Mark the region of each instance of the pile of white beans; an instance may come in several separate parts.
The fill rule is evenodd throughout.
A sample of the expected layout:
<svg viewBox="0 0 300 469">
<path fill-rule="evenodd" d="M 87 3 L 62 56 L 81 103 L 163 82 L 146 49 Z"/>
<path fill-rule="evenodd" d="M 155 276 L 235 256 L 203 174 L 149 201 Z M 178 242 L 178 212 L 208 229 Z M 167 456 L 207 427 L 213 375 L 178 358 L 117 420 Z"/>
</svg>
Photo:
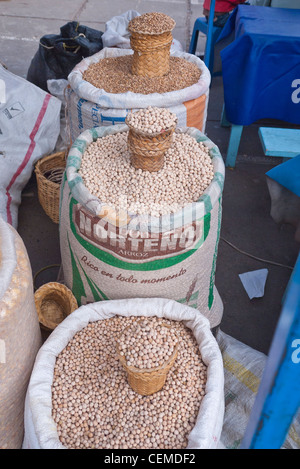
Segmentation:
<svg viewBox="0 0 300 469">
<path fill-rule="evenodd" d="M 196 202 L 211 182 L 214 176 L 213 164 L 207 147 L 201 142 L 197 142 L 195 138 L 184 132 L 176 131 L 173 135 L 173 141 L 170 148 L 165 154 L 163 168 L 156 172 L 152 172 L 135 169 L 131 163 L 131 157 L 127 144 L 128 131 L 125 131 L 99 138 L 88 146 L 82 157 L 81 165 L 79 172 L 87 189 L 102 202 L 114 207 L 116 211 L 123 210 L 133 214 L 159 216 L 177 212 L 189 203 Z"/>
<path fill-rule="evenodd" d="M 141 131 L 148 134 L 153 134 L 160 133 L 167 130 L 172 128 L 176 125 L 177 121 L 177 116 L 166 108 L 160 108 L 149 106 L 147 108 L 134 112 L 129 113 L 127 117 L 126 122 L 130 127 L 138 131 Z"/>
<path fill-rule="evenodd" d="M 167 363 L 172 357 L 175 351 L 175 348 L 178 343 L 178 338 L 174 329 L 159 324 L 153 325 L 153 321 L 149 320 L 141 320 L 138 324 L 134 324 L 130 327 L 126 328 L 121 335 L 118 341 L 118 348 L 121 356 L 124 356 L 127 365 L 130 366 L 141 369 L 149 369 L 159 367 Z"/>
<path fill-rule="evenodd" d="M 157 324 L 167 323 L 175 330 L 179 340 L 178 355 L 175 363 L 169 372 L 165 385 L 161 390 L 150 396 L 143 396 L 132 390 L 127 380 L 127 374 L 120 363 L 116 349 L 116 342 L 125 327 L 135 323 L 142 318 L 114 316 L 112 318 L 90 323 L 73 337 L 56 359 L 52 389 L 52 415 L 57 427 L 58 436 L 62 444 L 68 449 L 116 449 L 120 448 L 139 449 L 175 449 L 186 448 L 189 434 L 194 426 L 205 391 L 207 376 L 207 369 L 201 358 L 199 347 L 191 331 L 182 322 L 169 320 L 152 316 L 151 321 L 154 329 Z"/>
</svg>

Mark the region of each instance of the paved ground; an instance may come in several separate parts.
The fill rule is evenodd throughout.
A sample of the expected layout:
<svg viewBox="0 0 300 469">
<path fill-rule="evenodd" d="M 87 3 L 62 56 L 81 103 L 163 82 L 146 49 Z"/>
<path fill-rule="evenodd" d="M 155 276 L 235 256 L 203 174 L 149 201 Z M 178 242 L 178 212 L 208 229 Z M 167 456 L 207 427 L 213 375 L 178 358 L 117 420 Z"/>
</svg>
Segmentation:
<svg viewBox="0 0 300 469">
<path fill-rule="evenodd" d="M 244 129 L 235 170 L 227 169 L 224 190 L 222 228 L 217 261 L 216 284 L 224 304 L 224 314 L 221 326 L 223 331 L 257 350 L 267 353 L 281 309 L 281 303 L 291 272 L 288 268 L 275 266 L 266 262 L 270 260 L 293 267 L 299 250 L 299 245 L 294 238 L 294 228 L 290 225 L 277 226 L 270 216 L 270 198 L 266 183 L 265 173 L 273 166 L 281 161 L 264 157 L 257 131 L 259 122 Z M 150 1 L 66 0 L 62 1 L 30 0 L 0 1 L 0 60 L 14 73 L 25 77 L 31 60 L 37 49 L 39 38 L 48 33 L 58 34 L 60 26 L 73 19 L 103 31 L 106 23 L 112 16 L 133 9 L 141 13 L 149 11 L 162 11 L 173 17 L 177 24 L 173 36 L 182 43 L 185 50 L 194 20 L 202 14 L 202 0 L 192 2 L 192 14 L 187 13 L 187 2 L 178 0 Z M 60 264 L 59 238 L 58 227 L 46 216 L 38 201 L 34 173 L 23 193 L 22 201 L 19 211 L 19 231 L 27 248 L 34 275 L 45 267 Z M 214 78 L 211 89 L 206 130 L 208 137 L 218 145 L 225 159 L 230 130 L 219 125 L 223 101 L 222 78 Z M 262 268 L 267 268 L 269 272 L 264 297 L 250 300 L 242 285 L 238 274 Z M 59 268 L 53 267 L 41 272 L 36 279 L 36 286 L 57 278 Z M 203 39 L 201 39 L 198 54 L 203 50 Z M 264 261 L 254 259 L 248 255 L 258 257 Z"/>
<path fill-rule="evenodd" d="M 161 0 L 157 1 L 149 0 L 67 0 L 60 1 L 54 0 L 50 2 L 46 0 L 0 0 L 0 30 L 1 58 L 12 72 L 25 77 L 31 60 L 38 46 L 39 39 L 46 34 L 58 34 L 61 26 L 70 21 L 78 21 L 82 24 L 104 32 L 106 22 L 111 18 L 133 9 L 141 14 L 150 11 L 159 11 L 170 15 L 177 23 L 172 35 L 186 48 L 195 19 L 202 15 L 203 0 L 191 0 L 191 13 L 186 7 L 188 2 L 184 0 Z M 200 37 L 199 44 L 199 53 L 204 51 L 204 42 Z"/>
</svg>

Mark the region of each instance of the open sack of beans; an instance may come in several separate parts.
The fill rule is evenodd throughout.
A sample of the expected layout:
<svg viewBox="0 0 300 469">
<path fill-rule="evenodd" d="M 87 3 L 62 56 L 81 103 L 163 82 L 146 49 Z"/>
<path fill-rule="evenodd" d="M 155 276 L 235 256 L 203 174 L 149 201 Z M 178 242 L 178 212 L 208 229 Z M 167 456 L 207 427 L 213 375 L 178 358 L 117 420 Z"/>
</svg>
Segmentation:
<svg viewBox="0 0 300 469">
<path fill-rule="evenodd" d="M 177 115 L 179 126 L 195 127 L 203 132 L 205 131 L 211 77 L 208 69 L 202 60 L 194 55 L 178 51 L 171 52 L 171 58 L 176 60 L 169 74 L 164 78 L 157 79 L 153 78 L 147 79 L 139 77 L 130 78 L 132 83 L 130 89 L 128 80 L 121 86 L 122 81 L 130 72 L 130 59 L 133 53 L 130 49 L 105 48 L 96 54 L 83 60 L 73 69 L 68 78 L 69 85 L 66 90 L 67 116 L 67 123 L 71 138 L 73 142 L 83 131 L 92 127 L 119 124 L 125 121 L 128 111 L 141 109 L 150 106 L 167 107 Z M 92 84 L 88 80 L 93 80 L 93 74 L 96 80 L 102 80 L 102 82 Z M 103 72 L 99 72 L 97 64 L 103 65 Z M 148 81 L 148 90 L 144 82 Z M 106 62 L 107 58 L 113 62 Z M 95 70 L 90 68 L 94 64 Z M 193 71 L 188 69 L 193 67 Z M 197 75 L 195 76 L 195 66 Z"/>
<path fill-rule="evenodd" d="M 215 285 L 215 272 L 222 213 L 222 194 L 225 170 L 222 157 L 216 145 L 196 128 L 173 129 L 168 151 L 160 140 L 161 132 L 154 133 L 155 149 L 142 147 L 151 141 L 137 130 L 138 142 L 131 138 L 130 128 L 125 124 L 87 130 L 75 141 L 69 153 L 65 175 L 61 188 L 60 227 L 60 242 L 64 280 L 75 296 L 79 305 L 101 300 L 143 297 L 169 298 L 196 308 L 209 319 L 212 329 L 220 324 L 223 312 L 223 304 Z M 165 150 L 163 164 L 150 171 L 142 165 L 152 159 L 148 155 L 155 152 L 154 163 L 162 146 Z M 145 110 L 147 126 L 159 108 Z M 156 116 L 154 120 L 156 126 L 160 118 Z M 152 123 L 151 132 L 155 130 Z M 145 112 L 140 110 L 139 115 Z"/>
<path fill-rule="evenodd" d="M 129 51 L 122 48 L 108 47 L 79 63 L 68 76 L 69 85 L 67 91 L 67 124 L 69 128 L 72 141 L 74 141 L 82 131 L 96 126 L 111 125 L 125 121 L 128 111 L 142 109 L 149 106 L 166 107 L 177 115 L 179 126 L 195 127 L 204 132 L 205 128 L 210 82 L 210 72 L 202 61 L 194 55 L 172 49 L 173 37 L 172 32 L 176 24 L 173 18 L 165 14 L 156 12 L 133 15 L 126 26 L 130 47 Z"/>
<path fill-rule="evenodd" d="M 24 416 L 25 396 L 35 358 L 41 343 L 41 335 L 37 313 L 35 309 L 31 268 L 26 250 L 22 240 L 14 228 L 0 217 L 0 449 L 21 449 L 24 433 Z"/>
<path fill-rule="evenodd" d="M 166 299 L 137 299 L 99 302 L 82 306 L 65 319 L 52 333 L 39 351 L 31 377 L 26 398 L 24 449 L 87 449 L 91 448 L 168 449 L 192 448 L 207 449 L 222 447 L 220 440 L 224 414 L 224 378 L 222 357 L 216 341 L 210 330 L 208 320 L 194 309 Z M 153 381 L 153 370 L 162 369 L 174 352 L 176 346 L 176 357 L 167 371 L 167 375 L 162 387 L 147 394 L 140 393 L 140 388 L 133 388 L 128 377 L 128 371 L 120 357 L 120 351 L 129 368 L 137 374 L 149 370 Z M 162 333 L 161 328 L 169 327 L 167 333 Z"/>
<path fill-rule="evenodd" d="M 67 123 L 72 142 L 85 130 L 97 126 L 104 126 L 124 123 L 128 110 L 133 111 L 150 106 L 167 107 L 178 116 L 178 125 L 183 126 L 195 127 L 204 133 L 206 124 L 208 100 L 209 100 L 210 73 L 203 61 L 194 55 L 179 51 L 170 51 L 170 70 L 164 77 L 147 77 L 132 75 L 131 70 L 133 55 L 132 49 L 105 48 L 98 53 L 81 61 L 72 71 L 68 77 L 69 85 L 66 90 L 67 114 Z"/>
</svg>

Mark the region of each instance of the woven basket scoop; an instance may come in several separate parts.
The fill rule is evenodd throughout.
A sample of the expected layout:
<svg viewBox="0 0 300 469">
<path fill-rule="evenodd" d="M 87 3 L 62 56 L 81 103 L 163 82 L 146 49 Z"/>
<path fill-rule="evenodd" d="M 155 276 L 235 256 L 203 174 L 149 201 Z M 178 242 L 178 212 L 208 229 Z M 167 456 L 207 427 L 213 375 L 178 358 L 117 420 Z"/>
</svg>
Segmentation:
<svg viewBox="0 0 300 469">
<path fill-rule="evenodd" d="M 156 172 L 163 168 L 164 164 L 164 157 L 166 152 L 170 147 L 173 141 L 173 134 L 176 127 L 176 123 L 171 127 L 162 132 L 154 133 L 149 134 L 149 133 L 136 129 L 130 125 L 126 117 L 125 122 L 129 128 L 127 143 L 131 156 L 131 165 L 136 169 L 140 169 L 151 172 Z"/>
<path fill-rule="evenodd" d="M 134 18 L 129 22 L 128 29 L 131 35 L 130 40 L 131 47 L 134 51 L 132 65 L 132 74 L 141 76 L 154 77 L 161 77 L 169 73 L 170 51 L 173 39 L 172 32 L 176 24 L 174 20 L 165 14 L 152 12 Z"/>
<path fill-rule="evenodd" d="M 141 395 L 151 395 L 157 392 L 162 389 L 167 379 L 168 373 L 173 366 L 176 360 L 178 352 L 178 342 L 171 357 L 160 366 L 155 368 L 147 369 L 140 369 L 133 366 L 128 366 L 125 357 L 121 354 L 117 342 L 117 353 L 119 360 L 127 374 L 128 383 L 134 391 Z M 165 324 L 164 327 L 170 327 Z"/>
</svg>

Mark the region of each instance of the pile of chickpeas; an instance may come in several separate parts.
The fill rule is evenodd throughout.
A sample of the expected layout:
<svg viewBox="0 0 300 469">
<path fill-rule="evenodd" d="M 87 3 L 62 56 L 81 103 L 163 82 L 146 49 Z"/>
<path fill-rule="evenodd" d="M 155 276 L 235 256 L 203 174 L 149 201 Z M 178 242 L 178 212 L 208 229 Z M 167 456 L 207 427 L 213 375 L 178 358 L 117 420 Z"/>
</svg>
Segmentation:
<svg viewBox="0 0 300 469">
<path fill-rule="evenodd" d="M 146 108 L 140 110 L 136 112 L 129 113 L 127 117 L 126 122 L 130 127 L 138 131 L 141 131 L 147 134 L 153 134 L 160 133 L 172 128 L 176 126 L 177 120 L 177 116 L 166 108 L 160 108 L 149 106 Z"/>
<path fill-rule="evenodd" d="M 128 131 L 120 132 L 100 138 L 90 144 L 83 154 L 79 173 L 86 187 L 92 195 L 97 197 L 103 203 L 114 207 L 116 211 L 123 210 L 131 214 L 159 216 L 177 212 L 188 204 L 199 201 L 198 200 L 213 180 L 214 172 L 212 161 L 207 147 L 201 142 L 197 142 L 195 138 L 177 129 L 174 133 L 171 145 L 164 155 L 164 167 L 156 172 L 143 171 L 142 169 L 135 169 L 131 162 L 131 155 L 127 143 Z M 142 119 L 138 116 L 138 120 L 134 122 L 137 127 L 140 119 L 140 126 L 146 125 L 149 132 L 149 124 L 153 131 L 162 125 L 157 126 L 157 121 L 151 119 L 152 110 L 148 109 L 151 115 L 146 114 L 146 124 L 142 124 Z"/>
<path fill-rule="evenodd" d="M 150 320 L 143 320 L 125 329 L 118 340 L 118 349 L 121 356 L 124 356 L 127 366 L 130 366 L 141 369 L 150 369 L 162 366 L 170 361 L 175 352 L 178 340 L 175 330 L 159 323 L 155 324 Z"/>
<path fill-rule="evenodd" d="M 147 318 L 147 322 L 156 330 L 158 325 L 167 324 L 174 330 L 178 339 L 178 355 L 175 363 L 169 372 L 166 382 L 161 390 L 149 396 L 140 395 L 131 388 L 127 381 L 127 375 L 120 362 L 116 350 L 117 341 L 125 328 L 136 324 L 142 318 L 132 317 L 115 316 L 111 318 L 90 323 L 75 335 L 56 359 L 52 389 L 52 415 L 57 427 L 58 436 L 62 444 L 68 449 L 123 449 L 174 449 L 186 448 L 189 434 L 194 427 L 202 400 L 205 395 L 205 388 L 207 377 L 207 369 L 202 360 L 198 345 L 191 330 L 186 327 L 183 322 L 156 317 Z"/>
</svg>

